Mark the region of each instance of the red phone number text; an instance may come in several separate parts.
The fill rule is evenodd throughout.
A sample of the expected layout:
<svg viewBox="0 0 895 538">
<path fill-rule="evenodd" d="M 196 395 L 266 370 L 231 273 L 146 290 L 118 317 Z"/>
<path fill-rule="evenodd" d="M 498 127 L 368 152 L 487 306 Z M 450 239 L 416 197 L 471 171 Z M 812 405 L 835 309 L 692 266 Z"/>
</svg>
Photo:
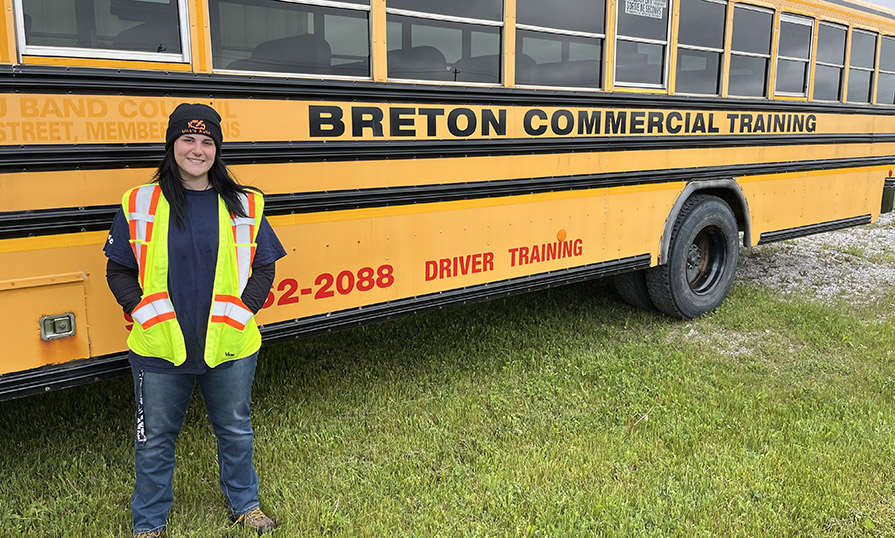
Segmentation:
<svg viewBox="0 0 895 538">
<path fill-rule="evenodd" d="M 342 295 L 347 295 L 355 291 L 366 292 L 375 288 L 386 289 L 394 284 L 394 269 L 392 265 L 385 264 L 375 269 L 371 267 L 364 267 L 356 271 L 344 270 L 335 275 L 331 273 L 321 273 L 314 279 L 314 287 L 300 287 L 298 281 L 292 278 L 283 279 L 276 286 L 276 291 L 281 292 L 278 299 L 278 294 L 271 290 L 262 309 L 274 306 L 282 306 L 298 303 L 301 296 L 312 296 L 316 301 L 333 297 L 337 294 Z"/>
</svg>

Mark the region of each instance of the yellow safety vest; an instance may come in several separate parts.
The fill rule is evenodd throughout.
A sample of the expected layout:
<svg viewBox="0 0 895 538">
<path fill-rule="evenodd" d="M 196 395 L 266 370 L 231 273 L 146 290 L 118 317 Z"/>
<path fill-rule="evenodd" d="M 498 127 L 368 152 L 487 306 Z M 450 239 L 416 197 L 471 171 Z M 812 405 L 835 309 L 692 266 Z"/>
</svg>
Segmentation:
<svg viewBox="0 0 895 538">
<path fill-rule="evenodd" d="M 168 272 L 168 235 L 170 208 L 157 183 L 130 189 L 122 199 L 122 206 L 129 225 L 130 243 L 139 268 L 139 280 L 143 290 L 142 300 L 131 314 L 135 322 L 128 340 L 128 347 L 139 355 L 162 358 L 178 366 L 187 359 L 183 335 L 167 290 Z M 205 343 L 204 361 L 212 368 L 224 362 L 249 356 L 260 349 L 261 339 L 253 314 L 240 298 L 250 275 L 264 204 L 263 196 L 253 190 L 239 196 L 248 218 L 235 217 L 229 213 L 223 200 L 218 195 L 219 215 L 219 235 L 212 303 Z"/>
</svg>

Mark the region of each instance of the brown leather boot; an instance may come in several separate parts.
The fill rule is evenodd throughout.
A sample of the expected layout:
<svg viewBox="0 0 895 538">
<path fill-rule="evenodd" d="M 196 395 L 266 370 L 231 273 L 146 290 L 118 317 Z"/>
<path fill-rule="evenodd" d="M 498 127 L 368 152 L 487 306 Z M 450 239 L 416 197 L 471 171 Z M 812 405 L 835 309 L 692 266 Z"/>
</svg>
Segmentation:
<svg viewBox="0 0 895 538">
<path fill-rule="evenodd" d="M 267 534 L 274 530 L 278 525 L 270 518 L 263 513 L 260 508 L 256 508 L 239 516 L 235 520 L 235 524 L 241 526 L 255 529 L 259 535 Z"/>
</svg>

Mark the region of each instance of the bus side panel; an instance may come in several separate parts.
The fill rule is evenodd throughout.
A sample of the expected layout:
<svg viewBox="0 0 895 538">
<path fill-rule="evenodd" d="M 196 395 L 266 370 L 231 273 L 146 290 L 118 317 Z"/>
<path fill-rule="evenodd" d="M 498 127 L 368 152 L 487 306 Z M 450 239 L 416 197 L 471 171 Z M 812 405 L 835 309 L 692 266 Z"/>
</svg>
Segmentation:
<svg viewBox="0 0 895 538">
<path fill-rule="evenodd" d="M 258 315 L 261 323 L 301 317 L 487 283 L 647 254 L 657 259 L 663 224 L 684 183 L 576 191 L 325 213 L 271 217 L 270 221 L 291 254 L 279 262 L 270 309 Z"/>
<path fill-rule="evenodd" d="M 860 216 L 869 215 L 874 219 L 878 217 L 886 169 L 882 167 L 864 167 L 850 170 L 827 170 L 746 177 L 738 180 L 749 205 L 751 215 L 753 240 L 758 241 L 761 234 L 765 233 Z"/>
<path fill-rule="evenodd" d="M 259 314 L 259 323 L 270 323 L 526 276 L 646 254 L 656 263 L 664 221 L 685 184 L 678 182 L 528 195 L 269 217 L 290 254 L 278 264 L 278 275 L 266 309 Z M 100 356 L 123 351 L 129 325 L 105 284 L 102 245 L 106 238 L 105 232 L 13 239 L 0 242 L 0 283 L 82 272 L 84 281 L 0 290 L 3 312 L 15 312 L 9 325 L 10 349 L 14 351 L 0 365 L 0 374 L 91 356 Z M 843 171 L 782 174 L 744 178 L 739 181 L 748 200 L 755 234 L 861 215 L 878 215 L 884 170 L 863 168 Z M 40 316 L 74 312 L 78 331 L 75 336 L 47 343 L 40 339 L 38 323 Z"/>
</svg>

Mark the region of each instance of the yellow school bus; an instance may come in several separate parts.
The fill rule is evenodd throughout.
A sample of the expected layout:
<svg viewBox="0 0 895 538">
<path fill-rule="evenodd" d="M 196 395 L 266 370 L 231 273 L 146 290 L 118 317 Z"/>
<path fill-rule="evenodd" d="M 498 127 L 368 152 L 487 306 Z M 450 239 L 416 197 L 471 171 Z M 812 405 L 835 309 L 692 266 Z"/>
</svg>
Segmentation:
<svg viewBox="0 0 895 538">
<path fill-rule="evenodd" d="M 277 278 L 258 320 L 268 343 L 438 308 L 612 274 L 625 301 L 687 319 L 717 308 L 730 289 L 740 247 L 872 222 L 892 205 L 895 126 L 895 12 L 856 0 L 40 0 L 4 0 L 0 23 L 0 298 L 0 399 L 18 397 L 126 372 L 126 338 L 132 325 L 106 287 L 102 246 L 124 190 L 148 182 L 162 155 L 166 118 L 179 102 L 207 102 L 223 116 L 223 154 L 237 178 L 266 192 L 266 213 L 289 254 L 278 265 Z"/>
</svg>

